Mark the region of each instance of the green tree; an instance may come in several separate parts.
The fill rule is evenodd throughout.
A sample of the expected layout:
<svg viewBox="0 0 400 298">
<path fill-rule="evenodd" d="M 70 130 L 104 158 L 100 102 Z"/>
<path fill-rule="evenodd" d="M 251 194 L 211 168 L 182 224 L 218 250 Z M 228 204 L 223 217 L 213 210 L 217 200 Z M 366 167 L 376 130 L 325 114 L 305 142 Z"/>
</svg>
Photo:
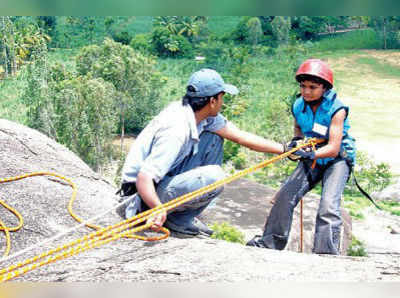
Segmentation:
<svg viewBox="0 0 400 298">
<path fill-rule="evenodd" d="M 0 68 L 0 74 L 2 73 L 6 77 L 10 75 L 14 75 L 17 69 L 16 50 L 16 44 L 14 35 L 15 31 L 15 27 L 10 17 L 6 16 L 0 16 L 0 66 L 3 68 L 3 72 Z"/>
<path fill-rule="evenodd" d="M 47 105 L 48 97 L 48 56 L 47 47 L 43 44 L 40 45 L 42 46 L 34 48 L 31 54 L 32 63 L 27 64 L 26 79 L 26 86 L 22 96 L 22 101 L 27 107 L 27 124 L 28 126 L 39 130 L 50 136 L 54 135 L 55 131 L 51 127 L 51 125 L 46 116 L 47 111 L 45 109 Z"/>
<path fill-rule="evenodd" d="M 20 66 L 26 61 L 30 59 L 32 53 L 35 49 L 47 44 L 50 40 L 49 36 L 43 33 L 38 26 L 33 17 L 12 17 L 1 16 L 0 21 L 0 76 L 3 72 L 4 77 L 15 75 Z"/>
<path fill-rule="evenodd" d="M 394 48 L 400 48 L 400 37 L 399 33 L 400 27 L 400 16 L 372 16 L 371 19 L 371 24 L 380 37 L 382 41 L 383 49 Z"/>
<path fill-rule="evenodd" d="M 248 40 L 252 45 L 256 45 L 261 41 L 263 33 L 260 19 L 256 17 L 252 17 L 254 18 L 250 18 L 247 23 L 248 31 Z"/>
<path fill-rule="evenodd" d="M 115 105 L 117 93 L 113 85 L 100 78 L 93 78 L 89 76 L 80 76 L 67 72 L 61 64 L 49 66 L 47 56 L 47 50 L 44 46 L 41 51 L 36 51 L 32 54 L 35 56 L 33 62 L 27 66 L 27 85 L 22 99 L 27 107 L 28 126 L 38 129 L 58 142 L 65 145 L 79 156 L 97 171 L 110 155 L 110 140 L 117 124 L 117 114 Z"/>
<path fill-rule="evenodd" d="M 117 122 L 117 115 L 114 103 L 118 94 L 112 84 L 100 78 L 92 78 L 89 76 L 79 76 L 52 82 L 49 92 L 50 97 L 45 108 L 51 128 L 55 133 L 54 138 L 59 142 L 67 145 L 70 149 L 76 153 L 95 170 L 99 170 L 100 167 L 110 155 L 110 140 L 116 128 Z M 57 68 L 52 70 L 51 74 L 55 74 L 60 72 Z"/>
<path fill-rule="evenodd" d="M 153 24 L 153 29 L 151 34 L 153 47 L 158 56 L 186 57 L 191 56 L 193 52 L 193 47 L 192 43 L 199 34 L 202 28 L 207 21 L 207 17 L 197 16 L 164 16 L 160 17 L 155 17 Z"/>
<path fill-rule="evenodd" d="M 116 105 L 120 108 L 121 147 L 122 145 L 125 129 L 129 132 L 136 132 L 140 131 L 161 107 L 160 100 L 160 93 L 163 83 L 160 73 L 155 70 L 155 60 L 145 56 L 129 47 L 107 38 L 100 46 L 95 45 L 84 47 L 79 53 L 76 58 L 77 71 L 81 75 L 89 75 L 95 78 L 101 78 L 110 83 L 114 86 L 118 93 Z"/>
<path fill-rule="evenodd" d="M 128 25 L 134 21 L 135 17 L 131 16 L 127 17 L 127 16 L 118 17 L 114 16 L 109 16 L 104 18 L 104 23 L 107 35 L 112 38 L 114 39 L 114 41 L 120 42 L 126 45 L 127 45 L 131 42 L 132 38 L 132 33 L 131 35 L 129 28 L 128 30 Z"/>
<path fill-rule="evenodd" d="M 287 44 L 289 40 L 289 35 L 291 27 L 291 18 L 289 17 L 278 16 L 274 18 L 274 19 L 271 23 L 272 29 L 274 36 L 280 45 L 281 44 Z"/>
</svg>

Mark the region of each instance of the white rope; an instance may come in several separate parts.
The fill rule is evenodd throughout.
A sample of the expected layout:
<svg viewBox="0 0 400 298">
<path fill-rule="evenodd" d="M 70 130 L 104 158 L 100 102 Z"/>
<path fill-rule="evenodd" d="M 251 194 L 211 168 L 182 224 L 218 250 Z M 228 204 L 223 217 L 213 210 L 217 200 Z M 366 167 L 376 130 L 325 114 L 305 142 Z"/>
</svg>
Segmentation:
<svg viewBox="0 0 400 298">
<path fill-rule="evenodd" d="M 102 217 L 121 206 L 127 202 L 133 197 L 131 196 L 130 196 L 124 200 L 103 213 L 94 217 L 88 219 L 84 221 L 78 225 L 67 230 L 63 232 L 45 240 L 37 244 L 35 244 L 12 255 L 7 256 L 0 259 L 0 263 L 10 260 L 38 247 L 41 247 L 59 238 L 77 230 L 87 225 L 87 224 L 92 222 Z"/>
</svg>

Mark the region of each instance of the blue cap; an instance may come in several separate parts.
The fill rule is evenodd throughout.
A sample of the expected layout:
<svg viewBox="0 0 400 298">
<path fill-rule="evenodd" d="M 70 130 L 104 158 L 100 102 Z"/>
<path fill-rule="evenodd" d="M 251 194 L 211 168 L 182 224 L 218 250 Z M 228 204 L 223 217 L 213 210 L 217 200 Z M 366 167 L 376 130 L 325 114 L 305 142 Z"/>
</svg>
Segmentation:
<svg viewBox="0 0 400 298">
<path fill-rule="evenodd" d="M 188 82 L 186 86 L 192 86 L 195 91 L 191 91 L 187 90 L 187 95 L 194 97 L 201 97 L 212 96 L 217 94 L 221 92 L 225 92 L 234 95 L 238 94 L 238 89 L 234 86 L 229 84 L 225 84 L 221 76 L 214 70 L 205 68 L 193 73 Z"/>
</svg>

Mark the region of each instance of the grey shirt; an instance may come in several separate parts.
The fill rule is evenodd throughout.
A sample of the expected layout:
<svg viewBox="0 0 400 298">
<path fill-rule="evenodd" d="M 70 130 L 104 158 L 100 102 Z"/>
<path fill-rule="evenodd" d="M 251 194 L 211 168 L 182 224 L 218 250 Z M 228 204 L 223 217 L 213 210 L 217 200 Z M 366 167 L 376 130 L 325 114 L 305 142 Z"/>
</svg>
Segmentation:
<svg viewBox="0 0 400 298">
<path fill-rule="evenodd" d="M 201 132 L 206 131 L 214 132 L 225 127 L 227 122 L 226 118 L 220 114 L 214 117 L 208 117 L 196 125 L 195 115 L 192 109 L 189 105 L 184 105 L 180 102 L 173 102 L 150 122 L 139 135 L 131 147 L 123 168 L 122 177 L 122 182 L 136 182 L 137 176 L 140 171 L 145 172 L 157 183 L 169 172 L 178 166 L 191 152 L 193 147 L 193 153 L 197 154 L 197 146 Z"/>
</svg>

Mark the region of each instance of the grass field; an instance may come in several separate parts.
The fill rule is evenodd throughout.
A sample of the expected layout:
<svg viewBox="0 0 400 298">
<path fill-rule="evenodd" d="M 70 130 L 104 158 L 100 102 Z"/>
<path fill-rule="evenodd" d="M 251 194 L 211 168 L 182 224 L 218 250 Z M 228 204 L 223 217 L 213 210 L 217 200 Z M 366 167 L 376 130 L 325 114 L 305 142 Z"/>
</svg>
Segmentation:
<svg viewBox="0 0 400 298">
<path fill-rule="evenodd" d="M 400 140 L 400 119 L 397 114 L 400 109 L 400 102 L 398 98 L 400 90 L 400 51 L 354 50 L 346 52 L 342 51 L 340 57 L 336 54 L 332 56 L 328 55 L 324 56 L 335 72 L 335 85 L 340 97 L 350 108 L 351 132 L 357 140 L 358 147 L 372 155 L 376 160 L 388 162 L 395 174 L 400 175 L 400 159 L 397 154 L 400 150 L 400 143 L 396 140 Z"/>
</svg>

